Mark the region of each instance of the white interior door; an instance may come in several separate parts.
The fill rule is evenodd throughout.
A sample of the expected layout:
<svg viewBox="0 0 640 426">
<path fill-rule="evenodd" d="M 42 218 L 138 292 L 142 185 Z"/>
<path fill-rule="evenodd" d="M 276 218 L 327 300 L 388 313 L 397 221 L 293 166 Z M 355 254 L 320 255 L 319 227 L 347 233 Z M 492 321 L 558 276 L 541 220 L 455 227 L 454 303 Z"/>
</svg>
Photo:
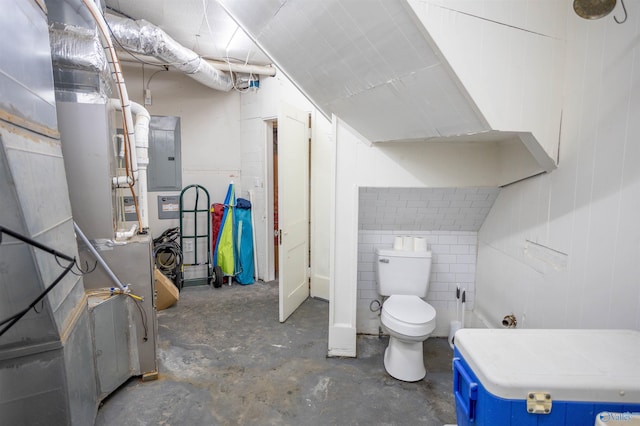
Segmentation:
<svg viewBox="0 0 640 426">
<path fill-rule="evenodd" d="M 278 209 L 279 231 L 279 321 L 284 322 L 309 295 L 309 121 L 308 114 L 282 103 L 278 120 Z"/>
</svg>

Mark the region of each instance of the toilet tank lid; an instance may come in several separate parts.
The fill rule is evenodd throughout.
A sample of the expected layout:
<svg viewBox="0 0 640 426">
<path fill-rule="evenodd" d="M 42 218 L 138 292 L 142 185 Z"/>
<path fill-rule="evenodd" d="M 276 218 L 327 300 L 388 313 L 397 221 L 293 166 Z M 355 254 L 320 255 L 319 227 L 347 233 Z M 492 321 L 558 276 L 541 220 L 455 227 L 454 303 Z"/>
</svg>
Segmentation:
<svg viewBox="0 0 640 426">
<path fill-rule="evenodd" d="M 391 257 L 398 257 L 421 258 L 429 258 L 433 255 L 431 251 L 412 251 L 396 250 L 390 249 L 376 248 L 376 254 L 380 256 Z"/>
</svg>

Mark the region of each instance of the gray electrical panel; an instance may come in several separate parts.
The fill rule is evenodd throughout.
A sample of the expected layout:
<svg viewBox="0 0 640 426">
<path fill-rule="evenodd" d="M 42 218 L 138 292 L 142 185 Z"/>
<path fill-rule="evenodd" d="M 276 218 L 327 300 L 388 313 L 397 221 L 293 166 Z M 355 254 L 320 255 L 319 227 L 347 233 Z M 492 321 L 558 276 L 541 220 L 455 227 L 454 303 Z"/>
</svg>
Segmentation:
<svg viewBox="0 0 640 426">
<path fill-rule="evenodd" d="M 179 195 L 158 195 L 157 199 L 158 205 L 158 219 L 179 219 Z"/>
<path fill-rule="evenodd" d="M 148 191 L 170 191 L 182 189 L 181 176 L 181 151 L 180 118 L 173 116 L 152 116 L 150 121 L 149 144 Z"/>
</svg>

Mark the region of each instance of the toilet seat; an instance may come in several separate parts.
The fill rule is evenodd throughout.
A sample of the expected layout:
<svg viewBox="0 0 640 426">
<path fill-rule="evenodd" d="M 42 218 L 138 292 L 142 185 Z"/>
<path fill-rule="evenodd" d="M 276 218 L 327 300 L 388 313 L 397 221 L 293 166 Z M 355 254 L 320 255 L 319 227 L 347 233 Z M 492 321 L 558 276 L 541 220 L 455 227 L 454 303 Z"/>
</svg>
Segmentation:
<svg viewBox="0 0 640 426">
<path fill-rule="evenodd" d="M 381 317 L 382 324 L 392 332 L 409 337 L 428 336 L 435 328 L 435 322 L 436 312 L 434 308 L 417 296 L 413 295 L 392 295 L 383 303 Z"/>
</svg>

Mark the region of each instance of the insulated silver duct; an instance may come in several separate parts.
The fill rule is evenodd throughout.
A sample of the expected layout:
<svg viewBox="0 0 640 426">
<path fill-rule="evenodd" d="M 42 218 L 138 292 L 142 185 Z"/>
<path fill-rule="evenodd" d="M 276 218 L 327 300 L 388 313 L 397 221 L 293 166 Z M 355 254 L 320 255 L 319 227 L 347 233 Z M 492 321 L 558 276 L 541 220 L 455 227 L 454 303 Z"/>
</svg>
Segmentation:
<svg viewBox="0 0 640 426">
<path fill-rule="evenodd" d="M 222 91 L 232 90 L 233 84 L 231 77 L 215 68 L 194 52 L 178 43 L 158 27 L 144 20 L 133 20 L 107 14 L 106 19 L 117 41 L 127 49 L 136 53 L 152 56 L 185 73 L 190 77 L 208 87 Z"/>
<path fill-rule="evenodd" d="M 56 94 L 56 100 L 61 101 L 92 103 L 104 103 L 112 94 L 111 75 L 105 53 L 95 28 L 89 28 L 63 23 L 51 23 L 49 27 L 49 36 Z"/>
<path fill-rule="evenodd" d="M 69 68 L 76 68 L 103 73 L 108 77 L 109 73 L 105 54 L 96 31 L 86 28 L 63 24 L 55 24 L 50 27 L 49 32 L 53 65 Z"/>
</svg>

